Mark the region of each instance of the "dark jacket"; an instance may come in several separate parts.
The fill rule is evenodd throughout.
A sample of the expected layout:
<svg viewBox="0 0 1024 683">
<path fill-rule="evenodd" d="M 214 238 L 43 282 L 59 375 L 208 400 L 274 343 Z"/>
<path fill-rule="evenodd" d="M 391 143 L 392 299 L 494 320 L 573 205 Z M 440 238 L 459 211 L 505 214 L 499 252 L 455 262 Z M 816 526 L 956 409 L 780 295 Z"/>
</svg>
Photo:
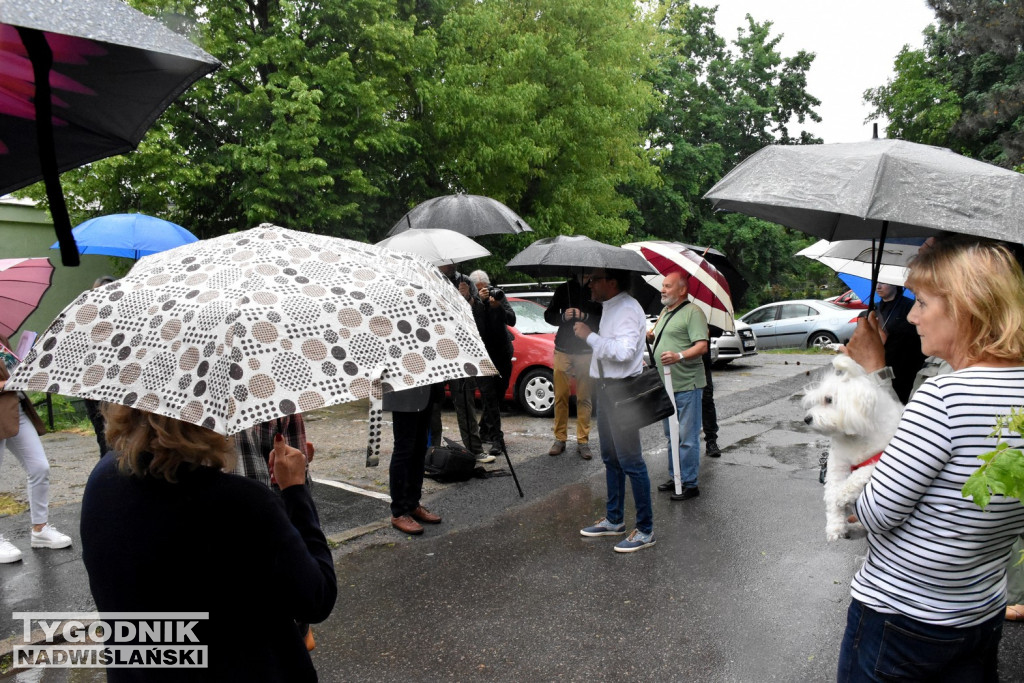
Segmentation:
<svg viewBox="0 0 1024 683">
<path fill-rule="evenodd" d="M 911 394 L 916 374 L 923 365 L 925 357 L 921 350 L 920 338 L 915 326 L 906 319 L 915 302 L 902 294 L 901 288 L 899 293 L 891 302 L 880 301 L 878 305 L 878 318 L 887 335 L 884 346 L 886 364 L 892 368 L 894 373 L 893 388 L 901 402 L 906 404 Z"/>
<path fill-rule="evenodd" d="M 597 330 L 602 312 L 601 304 L 592 301 L 589 288 L 583 286 L 574 278 L 562 284 L 555 290 L 553 297 L 544 314 L 545 320 L 550 324 L 558 327 L 555 340 L 555 350 L 574 355 L 591 353 L 591 348 L 585 341 L 576 336 L 573 329 L 574 321 L 563 321 L 562 316 L 568 308 L 579 308 L 584 314 L 583 321 L 593 330 Z"/>
<path fill-rule="evenodd" d="M 337 588 L 332 555 L 320 527 L 313 501 L 305 486 L 292 486 L 277 494 L 257 482 L 208 467 L 179 468 L 176 484 L 151 476 L 138 477 L 119 472 L 112 452 L 100 460 L 87 482 L 81 508 L 82 557 L 98 611 L 208 612 L 210 617 L 193 631 L 208 648 L 209 669 L 162 670 L 156 677 L 150 669 L 108 668 L 109 681 L 162 680 L 219 681 L 314 681 L 318 677 L 295 622 L 317 623 L 327 618 L 335 603 Z"/>
<path fill-rule="evenodd" d="M 480 302 L 473 302 L 474 315 L 478 330 L 484 342 L 485 347 L 491 359 L 500 370 L 509 366 L 513 353 L 512 336 L 506 327 L 516 325 L 516 316 L 507 299 L 503 298 L 500 306 L 493 306 L 488 303 Z"/>
</svg>

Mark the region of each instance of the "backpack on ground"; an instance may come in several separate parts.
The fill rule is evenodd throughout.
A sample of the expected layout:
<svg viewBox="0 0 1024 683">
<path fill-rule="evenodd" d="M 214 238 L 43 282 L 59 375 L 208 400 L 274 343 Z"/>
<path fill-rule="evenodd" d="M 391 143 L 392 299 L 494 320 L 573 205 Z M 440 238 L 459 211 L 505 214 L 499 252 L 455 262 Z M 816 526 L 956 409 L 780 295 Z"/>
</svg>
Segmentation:
<svg viewBox="0 0 1024 683">
<path fill-rule="evenodd" d="M 426 454 L 424 466 L 424 475 L 439 482 L 453 482 L 466 481 L 476 476 L 476 458 L 468 449 L 446 437 L 443 438 L 444 445 L 431 448 Z"/>
</svg>

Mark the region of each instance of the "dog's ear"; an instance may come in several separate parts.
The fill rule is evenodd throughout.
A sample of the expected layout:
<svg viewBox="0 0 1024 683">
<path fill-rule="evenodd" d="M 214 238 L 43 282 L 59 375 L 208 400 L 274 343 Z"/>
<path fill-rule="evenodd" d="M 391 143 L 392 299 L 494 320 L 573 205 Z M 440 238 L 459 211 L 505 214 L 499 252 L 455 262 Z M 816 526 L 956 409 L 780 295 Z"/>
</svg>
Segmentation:
<svg viewBox="0 0 1024 683">
<path fill-rule="evenodd" d="M 845 378 L 846 376 L 855 377 L 867 375 L 863 368 L 851 358 L 845 354 L 838 354 L 832 361 L 833 368 L 837 376 Z"/>
<path fill-rule="evenodd" d="M 851 381 L 845 382 L 842 389 L 842 429 L 848 436 L 866 435 L 877 429 L 875 413 L 878 396 L 878 388 L 866 381 L 850 378 Z"/>
</svg>

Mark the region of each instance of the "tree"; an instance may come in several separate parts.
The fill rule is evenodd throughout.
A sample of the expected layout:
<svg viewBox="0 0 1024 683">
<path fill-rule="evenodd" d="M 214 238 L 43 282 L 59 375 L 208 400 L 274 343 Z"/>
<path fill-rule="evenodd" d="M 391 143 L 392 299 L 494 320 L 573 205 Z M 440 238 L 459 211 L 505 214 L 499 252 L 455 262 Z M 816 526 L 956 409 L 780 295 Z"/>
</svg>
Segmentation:
<svg viewBox="0 0 1024 683">
<path fill-rule="evenodd" d="M 635 239 L 656 238 L 711 245 L 729 255 L 751 283 L 746 305 L 771 295 L 766 283 L 790 283 L 794 287 L 807 280 L 806 264 L 793 261 L 792 255 L 810 240 L 778 226 L 742 216 L 716 217 L 702 195 L 735 164 L 767 144 L 804 144 L 821 142 L 805 131 L 790 133 L 793 124 L 821 120 L 813 108 L 821 103 L 806 91 L 806 75 L 815 55 L 802 51 L 791 57 L 780 56 L 777 47 L 781 36 L 772 36 L 770 22 L 758 23 L 748 15 L 746 27 L 739 28 L 731 49 L 715 30 L 715 10 L 678 1 L 665 4 L 659 23 L 659 58 L 649 76 L 666 104 L 649 119 L 645 131 L 663 183 L 654 189 L 634 188 L 638 210 L 633 219 L 632 233 Z"/>
<path fill-rule="evenodd" d="M 865 100 L 876 106 L 872 118 L 886 116 L 890 122 L 886 129 L 889 137 L 946 145 L 963 154 L 1011 168 L 1024 164 L 1024 50 L 1024 0 L 928 0 L 936 12 L 937 22 L 925 30 L 925 47 L 919 51 L 902 50 L 895 63 L 896 76 L 885 85 L 865 92 Z"/>
</svg>

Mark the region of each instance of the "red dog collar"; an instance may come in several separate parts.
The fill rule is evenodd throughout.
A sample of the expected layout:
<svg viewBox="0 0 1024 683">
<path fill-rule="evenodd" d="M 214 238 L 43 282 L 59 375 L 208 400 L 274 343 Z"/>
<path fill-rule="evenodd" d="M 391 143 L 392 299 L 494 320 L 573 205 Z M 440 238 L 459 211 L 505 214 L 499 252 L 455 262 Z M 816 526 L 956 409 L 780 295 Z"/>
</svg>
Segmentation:
<svg viewBox="0 0 1024 683">
<path fill-rule="evenodd" d="M 882 455 L 882 452 L 879 452 L 868 459 L 852 467 L 851 471 L 877 463 L 880 459 Z"/>
</svg>

